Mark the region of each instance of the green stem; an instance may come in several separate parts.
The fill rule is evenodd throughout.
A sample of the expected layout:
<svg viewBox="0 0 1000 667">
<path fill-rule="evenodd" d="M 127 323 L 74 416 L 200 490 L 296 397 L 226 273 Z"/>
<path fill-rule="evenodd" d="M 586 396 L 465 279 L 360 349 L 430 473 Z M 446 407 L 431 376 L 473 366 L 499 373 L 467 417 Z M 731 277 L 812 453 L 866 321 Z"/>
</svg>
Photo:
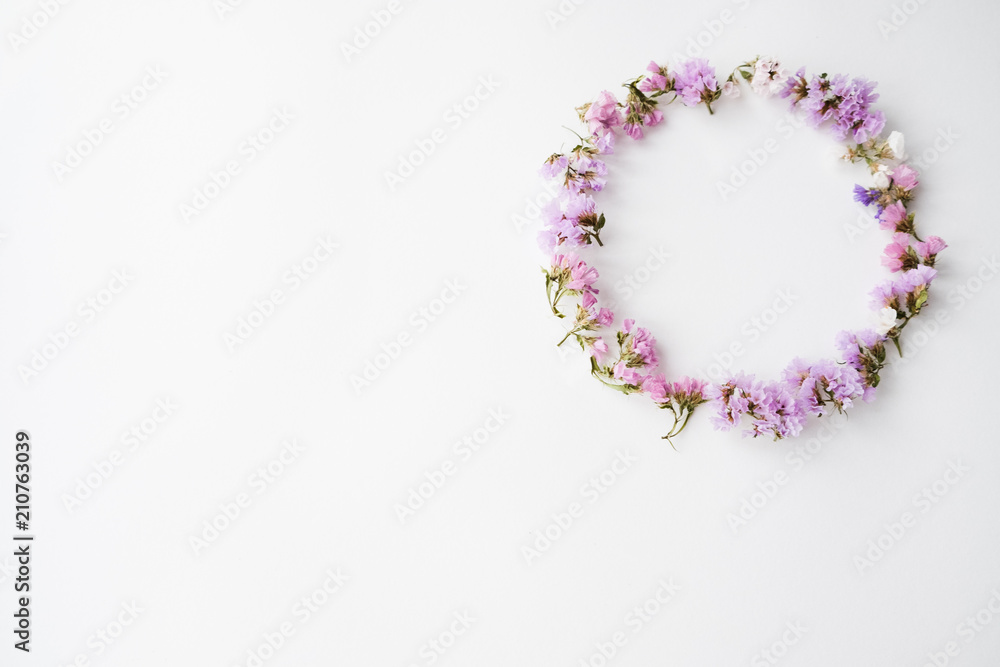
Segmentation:
<svg viewBox="0 0 1000 667">
<path fill-rule="evenodd" d="M 898 335 L 897 336 L 892 338 L 894 344 L 900 357 L 902 358 L 903 354 L 901 348 Z"/>
<path fill-rule="evenodd" d="M 570 336 L 576 334 L 579 330 L 578 328 L 574 328 L 566 334 L 566 335 L 557 345 L 557 347 L 561 346 Z"/>
</svg>

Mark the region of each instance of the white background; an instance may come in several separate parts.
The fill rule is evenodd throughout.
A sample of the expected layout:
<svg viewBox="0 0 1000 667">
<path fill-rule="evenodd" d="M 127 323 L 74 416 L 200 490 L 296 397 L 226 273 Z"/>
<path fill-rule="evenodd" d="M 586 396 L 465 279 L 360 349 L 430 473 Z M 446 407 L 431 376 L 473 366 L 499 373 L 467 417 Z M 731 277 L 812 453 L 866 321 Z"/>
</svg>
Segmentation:
<svg viewBox="0 0 1000 667">
<path fill-rule="evenodd" d="M 925 665 L 996 665 L 1000 659 L 1000 576 L 995 399 L 997 286 L 988 267 L 1000 241 L 995 223 L 997 7 L 991 3 L 844 2 L 570 3 L 530 3 L 403 2 L 389 24 L 349 59 L 342 50 L 385 4 L 246 1 L 229 13 L 201 2 L 70 2 L 43 21 L 39 2 L 9 0 L 0 12 L 4 197 L 0 206 L 0 411 L 3 542 L 13 534 L 13 434 L 26 429 L 33 442 L 32 653 L 13 650 L 13 546 L 0 549 L 0 665 L 221 665 L 273 665 L 599 665 L 616 633 L 626 637 L 607 665 L 774 665 L 759 652 L 772 649 L 781 665 Z M 949 241 L 926 315 L 914 322 L 908 362 L 887 373 L 877 399 L 831 430 L 814 422 L 798 440 L 774 443 L 714 432 L 703 409 L 672 449 L 660 438 L 670 424 L 647 400 L 611 393 L 589 378 L 584 357 L 555 350 L 561 330 L 546 309 L 531 200 L 545 201 L 534 171 L 548 154 L 570 143 L 574 107 L 642 72 L 647 62 L 698 48 L 723 72 L 761 52 L 816 73 L 851 73 L 879 81 L 880 107 L 925 165 L 915 210 L 920 231 Z M 706 371 L 734 342 L 744 345 L 733 366 L 773 377 L 794 356 L 832 355 L 836 331 L 866 326 L 868 289 L 888 275 L 877 260 L 888 234 L 863 222 L 849 194 L 864 172 L 831 158 L 834 141 L 813 129 L 779 132 L 787 103 L 745 97 L 718 102 L 716 115 L 676 105 L 642 144 L 621 143 L 601 205 L 609 217 L 598 285 L 619 311 L 655 331 L 668 375 Z M 438 127 L 446 140 L 393 190 L 384 177 Z M 241 169 L 200 213 L 185 220 L 180 209 L 232 159 Z M 778 149 L 724 202 L 717 187 L 772 137 Z M 403 521 L 396 507 L 449 460 L 455 472 Z M 225 339 L 275 289 L 284 301 L 238 346 Z M 54 169 L 104 118 L 113 129 L 61 180 Z M 279 109 L 294 117 L 251 161 L 241 148 Z M 523 550 L 575 502 L 583 512 L 534 559 Z M 327 238 L 339 247 L 299 286 L 284 278 Z M 494 410 L 505 422 L 467 460 L 453 445 L 482 428 Z M 621 454 L 634 460 L 600 495 L 583 488 Z M 476 92 L 481 77 L 498 86 L 458 123 L 448 111 Z M 782 290 L 794 294 L 793 306 L 765 331 L 755 327 Z M 463 612 L 474 620 L 442 655 L 431 647 Z M 626 274 L 646 280 L 631 299 L 614 287 Z M 383 367 L 359 392 L 350 381 L 378 359 Z M 265 642 L 284 622 L 294 631 L 274 653 Z M 666 267 L 645 273 L 651 249 L 671 255 Z M 338 569 L 349 581 L 329 596 L 322 585 Z M 222 514 L 241 493 L 251 500 L 234 520 Z M 408 342 L 387 365 L 382 351 L 402 334 Z M 287 465 L 273 462 L 292 439 L 301 450 Z M 117 625 L 123 603 L 142 609 L 124 629 Z M 123 290 L 105 291 L 117 270 L 131 276 Z M 436 302 L 450 281 L 461 286 L 452 304 Z M 655 601 L 662 580 L 679 588 L 668 602 Z M 26 19 L 44 24 L 15 48 Z M 297 605 L 308 595 L 324 602 L 306 616 Z M 281 472 L 264 485 L 255 471 L 270 465 Z M 147 430 L 137 447 L 122 438 L 130 429 Z M 125 117 L 119 97 L 143 97 Z M 632 609 L 644 604 L 653 612 L 639 625 Z M 156 401 L 178 405 L 165 417 Z"/>
</svg>

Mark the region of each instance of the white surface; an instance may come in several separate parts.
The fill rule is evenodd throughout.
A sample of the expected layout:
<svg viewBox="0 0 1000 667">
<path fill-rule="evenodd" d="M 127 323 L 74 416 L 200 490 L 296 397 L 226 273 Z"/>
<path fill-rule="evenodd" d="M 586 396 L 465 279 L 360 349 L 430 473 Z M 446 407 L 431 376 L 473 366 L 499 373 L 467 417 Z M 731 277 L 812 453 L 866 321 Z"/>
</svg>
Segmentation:
<svg viewBox="0 0 1000 667">
<path fill-rule="evenodd" d="M 559 3 L 409 2 L 350 63 L 339 48 L 386 3 L 246 2 L 221 19 L 210 2 L 67 4 L 15 53 L 8 38 L 40 5 L 16 0 L 1 9 L 5 197 L 0 205 L 1 433 L 8 440 L 0 470 L 10 480 L 15 431 L 28 430 L 34 443 L 33 652 L 12 650 L 12 558 L 1 558 L 2 664 L 59 665 L 254 665 L 248 654 L 287 621 L 295 632 L 264 665 L 430 665 L 427 645 L 466 611 L 475 621 L 433 665 L 602 665 L 598 647 L 622 631 L 627 639 L 608 665 L 758 665 L 791 623 L 807 628 L 778 665 L 922 665 L 954 639 L 959 652 L 947 664 L 986 666 L 1000 661 L 1000 615 L 971 634 L 958 626 L 985 607 L 1000 584 L 1000 463 L 993 411 L 998 286 L 973 278 L 999 245 L 994 215 L 997 6 L 984 2 L 926 3 L 885 37 L 877 22 L 892 20 L 893 2 L 583 3 L 553 29 L 545 15 Z M 914 155 L 933 150 L 940 131 L 956 137 L 920 175 L 918 226 L 949 241 L 926 317 L 949 317 L 886 381 L 875 404 L 858 408 L 832 437 L 814 424 L 799 440 L 775 444 L 712 431 L 704 409 L 672 449 L 659 439 L 669 424 L 646 400 L 610 393 L 588 378 L 583 358 L 554 351 L 560 331 L 546 311 L 534 230 L 511 222 L 540 191 L 534 170 L 568 135 L 574 106 L 684 49 L 704 31 L 705 53 L 721 72 L 761 52 L 794 66 L 879 80 L 879 103 Z M 784 139 L 776 130 L 786 105 L 745 98 L 719 102 L 717 115 L 672 105 L 665 126 L 617 155 L 604 207 L 610 219 L 600 287 L 658 335 L 670 375 L 701 370 L 733 342 L 747 343 L 741 366 L 772 376 L 793 356 L 830 354 L 837 329 L 863 325 L 885 233 L 871 228 L 851 243 L 843 228 L 858 218 L 849 192 L 859 173 L 828 158 L 829 138 L 805 128 Z M 772 135 L 780 147 L 736 195 L 721 202 L 715 184 Z M 241 170 L 205 211 L 186 224 L 178 208 L 232 159 Z M 445 142 L 394 192 L 382 176 L 437 127 Z M 105 117 L 114 129 L 61 183 L 51 165 Z M 457 470 L 405 524 L 393 508 L 448 459 Z M 71 321 L 81 328 L 39 375 L 24 383 L 16 370 Z M 583 514 L 531 565 L 521 549 L 574 502 Z M 242 492 L 252 503 L 198 555 L 189 540 Z M 662 246 L 672 259 L 626 302 L 613 286 Z M 274 289 L 285 301 L 233 352 L 224 338 Z M 349 380 L 402 333 L 411 342 L 360 396 Z M 791 310 L 753 343 L 740 330 L 788 288 L 797 296 Z M 916 519 L 879 562 L 861 572 L 854 560 L 908 511 Z M 116 449 L 122 461 L 79 508 L 67 509 L 65 498 Z M 729 517 L 780 471 L 788 481 L 735 533 Z M 251 162 L 240 144 L 268 124 L 276 108 L 295 117 Z M 152 415 L 160 398 L 180 406 L 133 451 L 120 438 Z M 92 321 L 78 308 L 123 270 L 134 277 Z M 148 66 L 167 75 L 126 118 L 115 100 L 141 83 Z M 285 276 L 327 237 L 339 246 L 303 284 Z M 493 78 L 500 86 L 459 124 L 446 112 L 476 90 L 479 77 Z M 313 613 L 296 606 L 339 568 L 350 580 Z M 953 462 L 969 468 L 927 512 L 914 498 L 944 476 Z M 622 452 L 635 459 L 603 495 L 582 488 Z M 271 484 L 254 475 L 292 438 L 303 449 Z M 143 611 L 108 648 L 95 635 L 133 601 Z M 474 454 L 454 444 L 484 425 L 493 409 L 506 421 Z M 646 623 L 630 613 L 659 592 L 663 580 L 680 588 Z M 464 289 L 433 323 L 419 315 L 456 279 Z M 726 10 L 733 20 L 711 39 L 706 25 Z M 826 444 L 807 462 L 795 452 L 821 436 Z M 14 514 L 7 481 L 0 510 Z M 970 301 L 957 296 L 962 285 L 980 289 Z"/>
</svg>

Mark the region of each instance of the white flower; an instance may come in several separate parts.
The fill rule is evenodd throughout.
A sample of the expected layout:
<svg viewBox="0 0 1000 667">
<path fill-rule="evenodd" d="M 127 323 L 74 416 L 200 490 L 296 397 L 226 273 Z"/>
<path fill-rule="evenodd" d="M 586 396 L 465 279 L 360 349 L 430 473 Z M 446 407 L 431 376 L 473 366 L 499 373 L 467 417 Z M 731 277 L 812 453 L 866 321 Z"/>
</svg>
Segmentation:
<svg viewBox="0 0 1000 667">
<path fill-rule="evenodd" d="M 756 62 L 753 75 L 751 81 L 751 88 L 758 94 L 769 96 L 780 92 L 788 77 L 787 72 L 778 61 L 772 58 L 761 58 Z"/>
<path fill-rule="evenodd" d="M 731 80 L 726 80 L 722 87 L 722 94 L 728 97 L 732 97 L 734 98 L 739 97 L 741 93 L 738 86 Z"/>
<path fill-rule="evenodd" d="M 884 164 L 879 164 L 876 171 L 873 174 L 873 179 L 876 187 L 883 190 L 888 189 L 890 182 L 888 174 L 888 169 Z"/>
<path fill-rule="evenodd" d="M 872 314 L 872 325 L 874 329 L 878 334 L 883 335 L 887 334 L 895 325 L 897 320 L 897 310 L 887 306 Z"/>
<path fill-rule="evenodd" d="M 904 146 L 905 148 L 904 135 L 898 131 L 892 131 L 887 139 L 888 145 L 893 154 L 894 159 L 899 160 L 903 160 L 905 156 Z"/>
</svg>

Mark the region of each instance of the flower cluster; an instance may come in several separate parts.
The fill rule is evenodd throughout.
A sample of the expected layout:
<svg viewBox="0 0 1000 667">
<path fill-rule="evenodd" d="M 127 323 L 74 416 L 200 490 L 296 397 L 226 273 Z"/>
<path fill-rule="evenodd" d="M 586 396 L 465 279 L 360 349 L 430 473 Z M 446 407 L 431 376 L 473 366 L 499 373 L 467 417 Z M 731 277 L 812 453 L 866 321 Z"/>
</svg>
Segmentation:
<svg viewBox="0 0 1000 667">
<path fill-rule="evenodd" d="M 886 361 L 886 342 L 891 340 L 900 354 L 899 334 L 926 305 L 937 256 L 948 245 L 938 236 L 918 237 L 913 212 L 907 210 L 919 181 L 917 172 L 905 163 L 904 138 L 898 131 L 881 140 L 885 116 L 871 107 L 878 97 L 871 81 L 826 73 L 807 79 L 803 68 L 791 76 L 777 60 L 758 57 L 735 68 L 719 87 L 714 68 L 704 59 L 687 60 L 670 67 L 650 61 L 644 74 L 623 84 L 626 91 L 622 102 L 607 90 L 576 110 L 587 131 L 572 150 L 552 154 L 539 169 L 544 178 L 560 180 L 560 194 L 544 211 L 540 245 L 554 256 L 544 272 L 550 310 L 571 324 L 559 345 L 574 337 L 589 358 L 593 377 L 624 394 L 645 394 L 660 408 L 671 411 L 675 423 L 665 437 L 668 441 L 682 431 L 696 408 L 708 402 L 714 412 L 712 423 L 722 431 L 744 426 L 744 435 L 781 438 L 798 436 L 810 416 L 822 417 L 873 399 Z M 840 358 L 809 362 L 796 357 L 777 380 L 763 380 L 741 372 L 715 385 L 688 376 L 670 383 L 661 369 L 653 333 L 628 318 L 615 330 L 615 314 L 598 304 L 598 271 L 570 250 L 604 244 L 600 235 L 607 221 L 593 197 L 607 185 L 607 156 L 614 153 L 616 133 L 642 140 L 645 130 L 664 122 L 662 106 L 679 99 L 685 106 L 705 105 L 708 110 L 719 97 L 739 97 L 742 83 L 761 96 L 783 96 L 815 126 L 826 123 L 837 138 L 848 142 L 846 160 L 867 163 L 873 182 L 854 187 L 854 199 L 865 206 L 875 206 L 880 227 L 893 233 L 881 262 L 894 275 L 871 291 L 872 325 L 868 329 L 840 332 L 835 341 Z M 561 302 L 566 297 L 577 299 L 572 317 Z"/>
<path fill-rule="evenodd" d="M 871 104 L 880 97 L 874 91 L 875 83 L 862 78 L 849 79 L 845 74 L 828 77 L 825 73 L 806 80 L 804 68 L 788 79 L 780 93 L 782 97 L 791 98 L 792 107 L 804 111 L 808 122 L 815 126 L 831 120 L 831 132 L 840 140 L 851 138 L 860 144 L 879 134 L 885 125 L 885 117 L 881 111 L 871 111 Z"/>
<path fill-rule="evenodd" d="M 788 77 L 787 71 L 779 62 L 771 58 L 757 58 L 756 60 L 745 63 L 735 68 L 723 84 L 720 94 L 731 97 L 740 97 L 738 76 L 748 83 L 753 91 L 759 95 L 770 96 L 780 93 L 785 87 Z"/>
</svg>

